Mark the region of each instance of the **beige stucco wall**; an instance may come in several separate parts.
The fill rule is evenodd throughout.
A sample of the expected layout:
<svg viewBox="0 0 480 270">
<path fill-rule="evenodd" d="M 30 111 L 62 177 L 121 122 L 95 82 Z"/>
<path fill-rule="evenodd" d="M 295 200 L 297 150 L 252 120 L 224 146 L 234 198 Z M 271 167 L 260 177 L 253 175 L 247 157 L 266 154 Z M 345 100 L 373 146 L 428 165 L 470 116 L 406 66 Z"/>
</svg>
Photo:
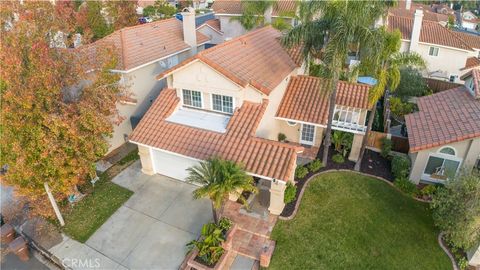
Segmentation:
<svg viewBox="0 0 480 270">
<path fill-rule="evenodd" d="M 473 166 L 480 155 L 480 137 L 477 138 L 449 144 L 420 151 L 416 153 L 409 153 L 412 163 L 412 167 L 410 175 L 410 180 L 418 184 L 420 181 L 430 154 L 431 153 L 436 153 L 442 148 L 446 146 L 453 147 L 456 151 L 456 157 L 463 159 L 461 166 L 462 169 L 469 171 L 473 168 Z"/>
<path fill-rule="evenodd" d="M 227 40 L 244 34 L 247 32 L 241 24 L 236 20 L 231 19 L 235 16 L 216 15 L 216 18 L 220 20 L 221 29 L 224 34 L 224 40 Z"/>
<path fill-rule="evenodd" d="M 161 91 L 166 85 L 166 80 L 157 81 L 155 77 L 169 67 L 162 67 L 159 61 L 150 64 L 127 73 L 122 73 L 123 78 L 122 80 L 130 95 L 130 97 L 137 100 L 137 104 L 117 104 L 117 108 L 120 115 L 124 120 L 120 123 L 114 124 L 113 137 L 108 139 L 110 146 L 108 152 L 112 151 L 126 142 L 125 137 L 132 133 L 131 116 L 139 119 L 143 116 Z M 191 56 L 191 51 L 186 51 L 174 56 L 179 60 L 174 62 L 178 62 L 179 63 Z M 198 47 L 198 51 L 203 50 L 204 45 Z"/>
<path fill-rule="evenodd" d="M 420 54 L 427 64 L 427 72 L 439 71 L 445 71 L 447 78 L 451 75 L 457 75 L 458 77 L 455 82 L 457 83 L 461 83 L 460 77 L 463 73 L 460 69 L 464 67 L 466 62 L 467 58 L 478 55 L 478 53 L 474 51 L 468 51 L 453 49 L 454 48 L 443 47 L 421 43 L 419 43 L 418 49 L 415 51 Z M 429 50 L 431 46 L 439 48 L 438 56 L 429 56 Z M 408 52 L 410 41 L 402 41 L 401 50 L 403 52 Z"/>
<path fill-rule="evenodd" d="M 210 38 L 211 41 L 209 43 L 215 44 L 219 44 L 223 42 L 224 40 L 224 39 L 223 35 L 212 29 L 211 27 L 205 25 L 201 27 L 196 30 L 198 31 Z"/>
</svg>

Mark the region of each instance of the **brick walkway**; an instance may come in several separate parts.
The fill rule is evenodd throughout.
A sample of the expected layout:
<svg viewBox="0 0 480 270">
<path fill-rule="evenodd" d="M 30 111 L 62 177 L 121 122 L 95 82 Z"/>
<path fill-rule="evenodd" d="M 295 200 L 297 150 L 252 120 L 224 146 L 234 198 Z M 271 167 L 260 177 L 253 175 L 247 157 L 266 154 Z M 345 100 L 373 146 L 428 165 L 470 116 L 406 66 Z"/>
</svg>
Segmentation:
<svg viewBox="0 0 480 270">
<path fill-rule="evenodd" d="M 223 216 L 227 216 L 229 218 L 238 226 L 238 230 L 233 233 L 232 250 L 237 253 L 256 260 L 260 260 L 260 253 L 265 247 L 271 245 L 273 241 L 270 238 L 271 233 L 277 220 L 277 216 L 269 214 L 269 216 L 265 219 L 254 217 L 240 212 L 242 205 L 235 202 L 227 201 L 223 210 Z"/>
<path fill-rule="evenodd" d="M 311 160 L 317 159 L 316 158 L 319 151 L 319 147 L 309 146 L 298 144 L 300 143 L 289 142 L 288 144 L 294 145 L 297 146 L 303 146 L 304 148 L 304 152 L 299 154 L 298 153 L 298 157 Z"/>
</svg>

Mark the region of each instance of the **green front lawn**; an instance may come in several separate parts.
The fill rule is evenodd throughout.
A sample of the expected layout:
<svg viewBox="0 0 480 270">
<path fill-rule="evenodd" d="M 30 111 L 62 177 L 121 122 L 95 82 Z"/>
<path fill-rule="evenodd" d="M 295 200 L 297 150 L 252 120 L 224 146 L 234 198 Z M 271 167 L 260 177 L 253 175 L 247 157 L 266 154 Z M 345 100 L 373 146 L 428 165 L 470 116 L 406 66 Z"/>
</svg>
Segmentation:
<svg viewBox="0 0 480 270">
<path fill-rule="evenodd" d="M 124 203 L 129 199 L 133 192 L 110 181 L 115 176 L 138 159 L 137 150 L 134 150 L 102 174 L 93 189 L 90 183 L 86 183 L 82 188 L 82 192 L 86 193 L 86 196 L 72 207 L 67 205 L 64 217 L 65 221 L 64 232 L 74 239 L 83 243 Z"/>
<path fill-rule="evenodd" d="M 382 181 L 352 173 L 338 172 L 322 175 L 311 181 L 305 192 L 296 217 L 290 221 L 278 221 L 272 234 L 272 239 L 276 240 L 276 247 L 269 269 L 436 269 L 451 269 L 452 266 L 447 256 L 438 245 L 437 240 L 438 231 L 434 227 L 430 212 L 427 204 L 418 202 L 402 194 Z"/>
</svg>

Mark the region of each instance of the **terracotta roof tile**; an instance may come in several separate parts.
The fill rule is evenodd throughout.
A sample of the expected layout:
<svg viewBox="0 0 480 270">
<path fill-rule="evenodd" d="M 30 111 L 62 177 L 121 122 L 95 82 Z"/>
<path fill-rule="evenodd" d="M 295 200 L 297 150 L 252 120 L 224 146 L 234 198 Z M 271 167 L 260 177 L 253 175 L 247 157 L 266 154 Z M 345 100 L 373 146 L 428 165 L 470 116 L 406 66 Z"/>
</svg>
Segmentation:
<svg viewBox="0 0 480 270">
<path fill-rule="evenodd" d="M 389 14 L 396 16 L 414 18 L 414 16 L 415 10 L 419 9 L 423 10 L 424 14 L 424 15 L 423 19 L 428 21 L 441 22 L 448 22 L 448 19 L 449 15 L 445 14 L 438 13 L 428 6 L 427 5 L 415 4 L 412 3 L 412 7 L 408 10 L 401 6 L 394 8 L 390 8 L 389 10 Z"/>
<path fill-rule="evenodd" d="M 421 150 L 476 137 L 480 137 L 480 100 L 475 100 L 465 87 L 461 86 L 456 88 L 420 98 L 418 100 L 419 111 L 405 116 L 411 153 L 412 152 L 417 152 Z"/>
<path fill-rule="evenodd" d="M 326 125 L 328 120 L 329 96 L 331 85 L 331 81 L 326 79 L 300 75 L 291 78 L 277 112 L 276 117 L 295 120 L 322 125 Z M 365 109 L 368 109 L 368 92 L 370 87 L 366 85 L 344 82 L 339 80 L 337 92 L 336 104 L 346 106 Z"/>
<path fill-rule="evenodd" d="M 298 2 L 296 1 L 283 0 L 279 1 L 275 1 L 272 11 L 272 16 L 279 16 L 292 17 L 291 15 L 295 14 L 297 7 Z"/>
<path fill-rule="evenodd" d="M 467 58 L 465 66 L 465 67 L 461 69 L 464 70 L 480 66 L 480 59 L 477 57 L 471 57 Z"/>
<path fill-rule="evenodd" d="M 203 26 L 203 25 L 207 25 L 211 27 L 217 31 L 219 32 L 223 32 L 221 31 L 220 20 L 218 19 L 213 19 L 206 21 L 206 22 L 198 27 L 197 28 L 197 29 Z"/>
<path fill-rule="evenodd" d="M 123 70 L 128 70 L 136 67 L 172 54 L 189 48 L 189 45 L 184 42 L 183 37 L 183 30 L 182 22 L 175 18 L 161 20 L 150 23 L 124 28 L 113 33 L 104 38 L 93 43 L 101 47 L 106 43 L 114 44 L 118 51 L 120 63 L 117 68 Z M 206 43 L 210 38 L 197 31 L 197 44 Z"/>
<path fill-rule="evenodd" d="M 263 93 L 267 95 L 289 74 L 298 66 L 282 46 L 279 40 L 281 33 L 270 26 L 266 26 L 221 44 L 200 52 L 191 58 L 176 66 L 159 74 L 156 79 L 162 79 L 173 71 L 194 61 L 199 60 L 210 66 L 234 82 L 243 87 L 250 85 Z"/>
<path fill-rule="evenodd" d="M 143 144 L 198 159 L 204 160 L 213 156 L 217 156 L 243 164 L 248 172 L 259 175 L 282 180 L 291 180 L 296 164 L 297 153 L 303 149 L 283 143 L 254 137 L 256 129 L 268 103 L 265 99 L 262 104 L 248 102 L 244 102 L 242 106 L 236 109 L 228 124 L 226 133 L 220 133 L 187 126 L 166 121 L 165 119 L 176 110 L 180 101 L 174 89 L 164 89 L 130 136 L 130 141 Z"/>
<path fill-rule="evenodd" d="M 455 35 L 461 39 L 469 46 L 475 49 L 480 49 L 480 35 L 466 33 L 462 32 L 452 31 Z"/>
<path fill-rule="evenodd" d="M 420 42 L 428 43 L 457 48 L 465 50 L 474 50 L 469 46 L 461 39 L 455 34 L 451 31 L 437 23 L 425 20 L 424 20 L 422 24 L 420 35 Z M 388 16 L 388 29 L 391 31 L 395 29 L 399 29 L 402 34 L 402 39 L 410 40 L 413 24 L 413 18 L 402 17 L 398 16 Z"/>
</svg>

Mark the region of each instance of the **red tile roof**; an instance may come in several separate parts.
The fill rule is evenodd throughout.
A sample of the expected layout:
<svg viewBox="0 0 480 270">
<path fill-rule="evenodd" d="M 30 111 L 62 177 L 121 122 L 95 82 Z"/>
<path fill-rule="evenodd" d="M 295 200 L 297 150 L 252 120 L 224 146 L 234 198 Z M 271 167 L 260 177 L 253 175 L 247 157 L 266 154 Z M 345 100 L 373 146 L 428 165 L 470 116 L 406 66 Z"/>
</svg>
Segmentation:
<svg viewBox="0 0 480 270">
<path fill-rule="evenodd" d="M 389 9 L 389 14 L 396 16 L 414 18 L 414 14 L 416 9 L 421 9 L 424 11 L 424 15 L 423 19 L 428 21 L 441 22 L 448 22 L 448 18 L 449 16 L 445 14 L 441 14 L 431 11 L 431 10 L 419 7 L 408 10 L 404 8 L 399 7 L 397 8 L 393 8 Z"/>
<path fill-rule="evenodd" d="M 420 35 L 420 42 L 440 45 L 444 46 L 457 48 L 465 50 L 473 50 L 470 46 L 451 31 L 437 23 L 429 21 L 424 20 L 422 24 Z M 402 17 L 398 16 L 388 16 L 388 28 L 391 32 L 395 29 L 399 29 L 402 34 L 402 39 L 410 40 L 413 24 L 413 18 Z"/>
<path fill-rule="evenodd" d="M 255 131 L 265 111 L 268 101 L 264 100 L 263 104 L 244 102 L 241 107 L 236 109 L 228 124 L 226 133 L 220 133 L 169 122 L 164 120 L 175 111 L 180 101 L 174 89 L 164 89 L 130 136 L 130 141 L 146 145 L 198 159 L 204 160 L 213 156 L 217 156 L 243 164 L 248 172 L 259 175 L 282 180 L 291 180 L 296 164 L 297 152 L 303 151 L 303 148 L 255 137 Z"/>
<path fill-rule="evenodd" d="M 118 51 L 119 57 L 119 64 L 117 69 L 124 70 L 128 70 L 161 58 L 189 48 L 190 46 L 184 42 L 183 35 L 183 29 L 182 22 L 175 18 L 161 20 L 150 23 L 129 27 L 118 30 L 104 38 L 95 42 L 95 45 L 102 46 L 106 43 L 114 44 Z M 197 31 L 197 43 L 200 44 L 207 42 L 210 38 Z"/>
<path fill-rule="evenodd" d="M 291 78 L 284 96 L 276 113 L 276 117 L 301 121 L 315 124 L 326 125 L 328 120 L 329 96 L 331 89 L 331 81 L 326 79 L 300 75 Z M 365 109 L 368 109 L 368 92 L 370 87 L 366 85 L 339 81 L 337 89 L 337 93 L 336 104 L 346 106 Z"/>
<path fill-rule="evenodd" d="M 477 57 L 468 57 L 466 61 L 465 67 L 460 70 L 464 70 L 480 66 L 480 59 Z"/>
<path fill-rule="evenodd" d="M 212 19 L 210 20 L 209 20 L 204 23 L 198 27 L 197 28 L 197 29 L 205 25 L 207 25 L 211 27 L 217 31 L 219 32 L 223 32 L 221 31 L 220 20 L 218 19 Z"/>
<path fill-rule="evenodd" d="M 298 66 L 286 50 L 282 46 L 279 40 L 281 33 L 270 26 L 266 26 L 221 44 L 200 52 L 191 58 L 176 66 L 159 74 L 156 79 L 161 79 L 170 74 L 177 69 L 194 61 L 199 60 L 210 66 L 237 84 L 243 87 L 250 85 L 266 95 L 269 95 L 272 90 Z"/>
<path fill-rule="evenodd" d="M 213 2 L 212 8 L 216 14 L 222 14 L 237 15 L 242 14 L 243 10 L 243 4 L 241 0 L 217 0 Z M 297 2 L 290 0 L 276 0 L 272 9 L 272 16 L 284 16 L 296 11 Z"/>
<path fill-rule="evenodd" d="M 419 111 L 405 116 L 411 153 L 412 152 L 417 152 L 421 150 L 478 137 L 480 137 L 480 100 L 475 100 L 465 87 L 460 87 L 448 90 L 428 96 L 422 97 L 418 99 Z"/>
<path fill-rule="evenodd" d="M 480 36 L 478 35 L 461 32 L 453 31 L 451 32 L 461 39 L 469 46 L 475 49 L 480 49 Z"/>
</svg>

